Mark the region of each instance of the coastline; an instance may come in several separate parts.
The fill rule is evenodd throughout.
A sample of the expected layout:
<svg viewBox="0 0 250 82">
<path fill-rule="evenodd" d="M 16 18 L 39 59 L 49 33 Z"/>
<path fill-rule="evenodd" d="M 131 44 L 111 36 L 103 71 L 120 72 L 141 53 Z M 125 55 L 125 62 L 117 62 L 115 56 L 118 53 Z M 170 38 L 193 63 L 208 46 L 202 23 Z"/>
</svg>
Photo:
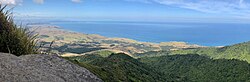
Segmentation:
<svg viewBox="0 0 250 82">
<path fill-rule="evenodd" d="M 143 53 L 151 51 L 160 51 L 165 50 L 163 51 L 184 49 L 191 48 L 203 48 L 206 46 L 202 46 L 194 44 L 189 44 L 185 42 L 178 42 L 174 41 L 170 42 L 154 43 L 148 42 L 142 42 L 126 38 L 112 38 L 103 36 L 96 34 L 87 34 L 73 31 L 69 31 L 62 28 L 62 27 L 51 25 L 29 25 L 28 27 L 34 32 L 39 34 L 38 40 L 43 43 L 44 43 L 45 46 L 43 50 L 46 50 L 51 42 L 54 41 L 54 43 L 52 47 L 55 48 L 54 52 L 61 54 L 65 53 L 82 54 L 87 53 L 98 50 L 108 50 L 113 52 L 114 51 L 117 53 L 125 53 L 131 56 L 136 53 Z"/>
<path fill-rule="evenodd" d="M 39 24 L 31 24 L 33 25 L 28 25 L 28 27 L 36 27 L 40 28 L 41 27 L 50 28 L 54 28 L 69 32 L 80 34 L 93 35 L 101 36 L 106 38 L 111 39 L 122 41 L 125 41 L 135 43 L 143 43 L 158 44 L 158 45 L 163 44 L 164 46 L 164 43 L 174 43 L 169 45 L 171 45 L 175 44 L 178 45 L 183 44 L 188 45 L 192 45 L 202 47 L 209 47 L 207 46 L 200 45 L 196 44 L 193 44 L 188 42 L 182 41 L 170 41 L 156 42 L 152 42 L 140 41 L 128 38 L 120 37 L 109 37 L 98 34 L 90 34 L 76 31 L 65 29 L 63 28 L 65 27 L 56 26 L 58 25 L 46 24 L 41 24 L 43 25 Z M 212 47 L 224 47 L 222 46 L 209 46 Z M 179 43 L 181 44 L 178 44 Z"/>
</svg>

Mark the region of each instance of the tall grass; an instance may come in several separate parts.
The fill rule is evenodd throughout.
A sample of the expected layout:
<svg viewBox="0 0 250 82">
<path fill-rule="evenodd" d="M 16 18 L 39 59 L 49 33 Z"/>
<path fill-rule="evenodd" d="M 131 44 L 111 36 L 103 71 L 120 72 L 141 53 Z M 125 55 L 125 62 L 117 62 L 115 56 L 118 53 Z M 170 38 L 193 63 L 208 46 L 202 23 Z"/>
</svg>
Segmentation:
<svg viewBox="0 0 250 82">
<path fill-rule="evenodd" d="M 17 56 L 19 56 L 24 55 L 37 53 L 36 42 L 36 35 L 28 30 L 28 29 L 18 26 L 14 23 L 12 13 L 10 9 L 8 10 L 6 9 L 7 5 L 3 6 L 4 5 L 0 5 L 0 52 L 9 53 L 13 54 Z"/>
</svg>

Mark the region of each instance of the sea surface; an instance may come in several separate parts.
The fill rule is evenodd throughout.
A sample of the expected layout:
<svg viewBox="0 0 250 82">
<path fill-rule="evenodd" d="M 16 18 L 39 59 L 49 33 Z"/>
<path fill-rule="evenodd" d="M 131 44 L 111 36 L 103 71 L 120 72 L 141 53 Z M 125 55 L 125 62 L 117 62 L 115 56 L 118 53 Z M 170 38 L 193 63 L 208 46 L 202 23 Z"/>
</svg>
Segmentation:
<svg viewBox="0 0 250 82">
<path fill-rule="evenodd" d="M 128 38 L 144 42 L 151 42 L 156 43 L 174 41 L 180 41 L 187 42 L 193 44 L 197 44 L 205 46 L 223 46 L 230 45 L 243 42 L 250 41 L 250 24 L 246 24 L 226 23 L 168 23 L 160 22 L 162 23 L 156 22 L 116 22 L 104 21 L 106 22 L 100 21 L 88 22 L 84 21 L 86 22 L 52 22 L 53 25 L 56 25 L 61 27 L 64 29 L 83 33 L 92 34 L 97 34 L 108 37 L 115 37 Z"/>
</svg>

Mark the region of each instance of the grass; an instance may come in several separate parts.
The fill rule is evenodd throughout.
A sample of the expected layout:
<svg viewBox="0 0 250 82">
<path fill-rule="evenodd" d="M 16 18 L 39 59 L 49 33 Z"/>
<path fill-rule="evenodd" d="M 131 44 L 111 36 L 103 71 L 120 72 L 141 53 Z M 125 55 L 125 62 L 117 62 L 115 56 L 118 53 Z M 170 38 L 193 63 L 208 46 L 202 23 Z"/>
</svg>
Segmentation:
<svg viewBox="0 0 250 82">
<path fill-rule="evenodd" d="M 11 9 L 7 10 L 7 5 L 4 6 L 0 5 L 0 52 L 9 53 L 13 54 L 17 56 L 19 56 L 24 55 L 37 53 L 38 49 L 36 43 L 37 45 L 36 36 L 33 32 L 30 31 L 26 28 L 19 26 L 18 26 L 14 23 L 12 14 Z"/>
</svg>

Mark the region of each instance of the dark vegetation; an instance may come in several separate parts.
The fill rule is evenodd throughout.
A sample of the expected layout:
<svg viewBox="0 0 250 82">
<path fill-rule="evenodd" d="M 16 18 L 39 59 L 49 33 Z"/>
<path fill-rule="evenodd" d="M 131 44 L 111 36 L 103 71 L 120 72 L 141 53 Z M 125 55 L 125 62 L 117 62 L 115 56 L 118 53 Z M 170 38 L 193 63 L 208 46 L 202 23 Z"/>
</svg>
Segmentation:
<svg viewBox="0 0 250 82">
<path fill-rule="evenodd" d="M 170 51 L 148 51 L 150 52 L 141 53 L 137 53 L 133 55 L 137 58 L 146 57 L 153 57 L 160 56 L 169 55 L 170 53 Z"/>
<path fill-rule="evenodd" d="M 88 52 L 100 50 L 105 48 L 101 48 L 97 47 L 96 48 L 91 46 L 92 45 L 78 44 L 65 44 L 65 45 L 57 47 L 54 47 L 51 49 L 56 50 L 60 52 L 68 52 L 73 53 L 80 54 Z"/>
<path fill-rule="evenodd" d="M 113 54 L 107 57 L 103 57 L 95 54 L 85 55 L 85 56 L 65 58 L 75 63 L 90 70 L 92 72 L 107 82 L 120 82 L 118 81 L 127 82 L 139 82 L 143 81 L 148 82 L 158 82 L 173 81 L 177 81 L 184 82 L 182 81 L 191 82 L 195 81 L 198 82 L 239 82 L 237 81 L 245 82 L 250 81 L 250 66 L 247 62 L 234 59 L 230 60 L 226 59 L 211 59 L 207 57 L 203 56 L 188 54 L 190 55 L 170 55 L 155 57 L 144 57 L 137 59 L 130 57 L 125 54 Z"/>
<path fill-rule="evenodd" d="M 171 55 L 178 54 L 198 54 L 203 56 L 207 56 L 215 59 L 237 59 L 249 62 L 250 64 L 250 42 L 243 42 L 245 43 L 241 43 L 230 46 L 226 46 L 221 48 L 202 48 L 194 49 L 180 50 L 171 52 Z"/>
<path fill-rule="evenodd" d="M 99 55 L 95 55 L 91 54 L 92 55 L 85 55 L 85 56 L 66 58 L 68 59 L 75 63 L 88 69 L 93 73 L 100 77 L 100 78 L 106 82 L 162 82 L 166 80 L 164 76 L 163 78 L 163 73 L 158 72 L 156 69 L 152 68 L 149 66 L 125 54 L 113 54 L 107 57 L 103 57 Z"/>
<path fill-rule="evenodd" d="M 14 24 L 12 15 L 11 10 L 6 10 L 7 6 L 4 6 L 0 5 L 0 52 L 10 53 L 18 56 L 23 55 L 37 53 L 36 40 L 35 42 L 36 37 L 33 33 L 22 27 L 18 26 Z"/>
<path fill-rule="evenodd" d="M 196 55 L 192 55 L 188 54 L 190 55 L 177 55 L 167 56 L 153 57 L 149 57 L 141 58 L 140 61 L 154 67 L 160 71 L 165 73 L 166 77 L 171 76 L 176 76 L 182 80 L 189 79 L 190 81 L 199 82 L 246 82 L 250 81 L 250 64 L 246 62 L 237 60 L 235 59 L 230 60 L 226 59 L 216 59 L 214 60 L 207 57 Z"/>
<path fill-rule="evenodd" d="M 152 51 L 144 53 L 140 53 L 134 54 L 136 58 L 145 57 L 152 57 L 168 55 L 174 55 L 178 54 L 180 55 L 193 54 L 197 54 L 203 56 L 209 57 L 215 59 L 237 59 L 241 60 L 246 61 L 249 63 L 250 63 L 250 42 L 243 42 L 245 43 L 241 43 L 229 46 L 221 47 L 222 48 L 214 47 L 197 48 L 193 49 L 186 49 L 171 51 Z"/>
</svg>

